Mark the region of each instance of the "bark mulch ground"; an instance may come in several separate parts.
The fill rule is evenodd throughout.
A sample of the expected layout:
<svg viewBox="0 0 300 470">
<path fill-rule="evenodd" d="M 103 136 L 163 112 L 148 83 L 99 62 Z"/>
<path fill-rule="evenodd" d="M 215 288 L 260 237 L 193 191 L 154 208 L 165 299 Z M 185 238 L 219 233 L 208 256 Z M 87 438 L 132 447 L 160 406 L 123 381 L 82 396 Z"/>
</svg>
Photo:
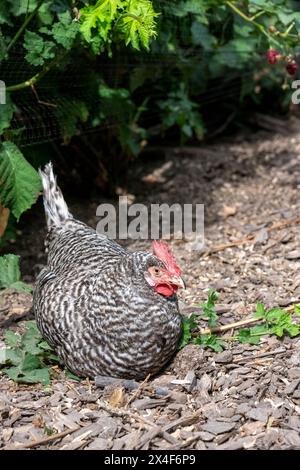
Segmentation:
<svg viewBox="0 0 300 470">
<path fill-rule="evenodd" d="M 264 337 L 260 345 L 229 343 L 225 351 L 218 354 L 191 344 L 179 352 L 172 362 L 160 375 L 141 384 L 100 381 L 99 385 L 87 380 L 78 383 L 68 379 L 62 371 L 47 390 L 40 385 L 15 384 L 2 375 L 0 379 L 0 448 L 117 449 L 300 449 L 300 339 Z M 172 241 L 172 248 L 184 272 L 187 288 L 180 296 L 181 310 L 186 315 L 196 310 L 193 305 L 206 300 L 208 288 L 213 288 L 219 292 L 218 308 L 221 325 L 248 318 L 259 300 L 267 306 L 290 306 L 300 301 L 300 133 L 282 135 L 262 133 L 247 139 L 243 136 L 235 140 L 191 149 L 169 149 L 164 158 L 145 161 L 143 167 L 133 167 L 128 189 L 133 200 L 139 202 L 204 203 L 206 212 L 205 226 L 206 246 L 200 251 L 194 251 L 190 240 Z M 24 278 L 31 282 L 44 260 L 42 245 L 44 222 L 40 210 L 29 215 L 16 250 L 22 257 Z M 31 296 L 9 292 L 1 297 L 0 312 L 1 340 L 5 329 L 21 330 L 24 319 L 30 318 Z M 71 208 L 75 214 L 95 227 L 95 202 L 88 208 L 78 203 Z M 133 242 L 130 247 L 146 248 L 146 242 Z"/>
</svg>

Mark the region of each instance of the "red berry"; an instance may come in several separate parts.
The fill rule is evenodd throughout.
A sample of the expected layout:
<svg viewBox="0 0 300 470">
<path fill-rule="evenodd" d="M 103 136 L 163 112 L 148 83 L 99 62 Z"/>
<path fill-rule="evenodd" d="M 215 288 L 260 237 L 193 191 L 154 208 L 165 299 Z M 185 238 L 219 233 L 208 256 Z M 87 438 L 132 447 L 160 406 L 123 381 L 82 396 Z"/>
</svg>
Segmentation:
<svg viewBox="0 0 300 470">
<path fill-rule="evenodd" d="M 277 63 L 278 57 L 280 54 L 277 50 L 273 49 L 269 49 L 266 54 L 267 59 L 268 63 L 273 65 Z"/>
<path fill-rule="evenodd" d="M 291 76 L 295 75 L 298 69 L 298 66 L 296 62 L 294 61 L 291 62 L 286 65 L 286 69 L 290 76 L 291 74 Z"/>
</svg>

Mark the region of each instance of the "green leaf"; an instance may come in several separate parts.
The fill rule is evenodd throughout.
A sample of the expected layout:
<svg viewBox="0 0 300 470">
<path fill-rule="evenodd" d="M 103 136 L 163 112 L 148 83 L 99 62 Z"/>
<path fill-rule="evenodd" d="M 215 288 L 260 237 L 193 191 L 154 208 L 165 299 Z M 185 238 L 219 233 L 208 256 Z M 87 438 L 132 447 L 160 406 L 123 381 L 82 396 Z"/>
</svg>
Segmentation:
<svg viewBox="0 0 300 470">
<path fill-rule="evenodd" d="M 43 340 L 43 342 L 42 340 L 39 344 L 39 348 L 40 348 L 45 351 L 51 351 L 52 353 L 52 348 L 47 342 Z"/>
<path fill-rule="evenodd" d="M 292 337 L 298 336 L 300 333 L 300 325 L 296 324 L 292 324 L 287 326 L 286 325 L 285 329 L 290 335 Z"/>
<path fill-rule="evenodd" d="M 23 353 L 21 349 L 21 348 L 16 347 L 13 349 L 7 349 L 5 350 L 6 358 L 7 362 L 15 366 L 20 366 L 23 360 Z"/>
<path fill-rule="evenodd" d="M 24 357 L 23 361 L 21 365 L 22 372 L 32 371 L 41 367 L 41 362 L 39 358 L 35 355 L 30 353 L 26 353 Z"/>
<path fill-rule="evenodd" d="M 18 220 L 21 214 L 30 207 L 36 200 L 41 189 L 41 181 L 37 173 L 34 169 L 25 159 L 20 151 L 14 143 L 7 141 L 0 144 L 0 201 L 2 206 L 10 208 L 13 214 L 16 218 Z"/>
<path fill-rule="evenodd" d="M 300 306 L 298 305 L 294 305 L 294 313 L 298 316 L 300 316 Z"/>
<path fill-rule="evenodd" d="M 25 334 L 22 337 L 22 346 L 26 352 L 30 353 L 31 354 L 36 355 L 40 354 L 43 350 L 44 349 L 40 348 L 38 344 L 41 339 L 40 337 L 37 337 L 32 334 L 32 331 L 28 330 L 27 330 Z"/>
<path fill-rule="evenodd" d="M 74 374 L 70 371 L 67 369 L 65 372 L 66 379 L 67 378 L 73 380 L 77 382 L 79 382 L 83 379 L 82 378 Z"/>
<path fill-rule="evenodd" d="M 188 318 L 184 317 L 182 323 L 182 334 L 181 339 L 178 346 L 178 350 L 184 347 L 191 342 L 192 338 L 192 332 L 197 328 L 197 324 L 196 320 L 198 319 L 198 315 L 193 314 Z"/>
<path fill-rule="evenodd" d="M 40 382 L 44 385 L 49 385 L 50 381 L 49 368 L 54 364 L 63 365 L 62 361 L 54 354 L 52 348 L 44 341 L 35 321 L 28 321 L 24 323 L 26 331 L 21 335 L 8 330 L 5 334 L 5 344 L 10 347 L 0 350 L 0 364 L 3 371 L 8 377 L 17 382 L 22 383 L 36 383 Z"/>
<path fill-rule="evenodd" d="M 14 349 L 8 349 L 10 348 L 2 349 L 0 351 L 0 365 L 3 366 L 8 365 L 19 366 L 21 363 L 23 359 L 23 354 L 20 348 L 15 347 Z"/>
<path fill-rule="evenodd" d="M 16 109 L 15 105 L 11 102 L 10 96 L 7 92 L 6 95 L 6 102 L 7 103 L 3 104 L 0 103 L 0 112 L 1 110 L 0 117 L 0 135 L 2 134 L 4 130 L 10 127 L 12 118 L 14 113 Z M 0 85 L 1 87 L 1 82 Z"/>
<path fill-rule="evenodd" d="M 9 368 L 4 370 L 5 374 L 12 380 L 17 382 L 20 374 L 20 369 L 17 367 L 11 367 Z"/>
<path fill-rule="evenodd" d="M 42 66 L 46 61 L 55 57 L 55 43 L 51 41 L 45 39 L 40 35 L 34 32 L 26 30 L 24 37 L 24 48 L 28 51 L 25 57 L 28 62 L 32 65 L 37 66 Z"/>
<path fill-rule="evenodd" d="M 204 348 L 211 348 L 213 351 L 218 352 L 222 352 L 224 348 L 225 344 L 225 342 L 217 336 L 213 334 L 209 334 L 211 335 L 200 335 L 196 338 L 193 340 L 194 344 L 198 344 Z"/>
<path fill-rule="evenodd" d="M 59 22 L 55 23 L 52 27 L 52 32 L 53 36 L 57 43 L 61 45 L 66 49 L 70 49 L 72 46 L 75 40 L 80 28 L 79 23 L 72 21 L 71 12 L 68 11 L 58 14 Z"/>
<path fill-rule="evenodd" d="M 240 329 L 237 336 L 237 340 L 241 343 L 258 344 L 260 343 L 260 339 L 261 337 L 260 335 L 252 336 L 251 334 L 251 330 L 249 329 Z"/>
<path fill-rule="evenodd" d="M 134 48 L 139 50 L 141 44 L 144 48 L 149 49 L 150 40 L 156 36 L 156 17 L 160 15 L 154 12 L 151 0 L 131 0 L 128 4 L 128 9 L 124 14 L 120 22 L 120 30 L 124 33 L 126 45 L 131 44 Z"/>
<path fill-rule="evenodd" d="M 13 0 L 9 0 L 10 6 L 9 8 L 11 12 L 14 16 L 19 16 L 33 12 L 33 11 L 37 6 L 38 0 L 29 0 L 31 1 L 25 0 L 16 0 L 18 1 Z"/>
<path fill-rule="evenodd" d="M 5 343 L 6 345 L 10 347 L 15 347 L 20 344 L 21 338 L 21 337 L 19 334 L 9 330 L 8 330 L 4 333 Z"/>
<path fill-rule="evenodd" d="M 215 302 L 217 301 L 218 297 L 217 293 L 214 290 L 210 289 L 208 293 L 208 299 L 206 303 L 200 305 L 200 306 L 203 310 L 203 318 L 208 319 L 208 323 L 209 327 L 215 327 L 217 323 L 218 317 L 218 316 L 215 310 Z"/>
<path fill-rule="evenodd" d="M 80 10 L 81 16 L 81 25 L 80 30 L 84 37 L 87 42 L 90 42 L 92 38 L 92 32 L 95 28 L 98 34 L 102 41 L 106 41 L 109 33 L 112 27 L 112 22 L 116 17 L 119 4 L 119 0 L 98 0 L 96 5 L 90 5 L 86 6 Z"/>
<path fill-rule="evenodd" d="M 19 258 L 20 257 L 12 254 L 8 254 L 0 257 L 0 289 L 6 288 L 10 287 L 20 279 Z"/>
<path fill-rule="evenodd" d="M 30 374 L 26 374 L 26 380 L 31 382 L 32 383 L 40 382 L 41 383 L 44 385 L 48 385 L 51 383 L 50 378 L 49 372 L 48 368 L 41 368 L 43 369 L 32 370 Z"/>
<path fill-rule="evenodd" d="M 211 51 L 212 49 L 214 38 L 209 31 L 207 26 L 206 26 L 196 20 L 192 23 L 191 29 L 192 37 L 192 41 L 194 45 L 198 45 L 202 46 L 205 51 Z"/>
<path fill-rule="evenodd" d="M 4 1 L 0 2 L 0 25 L 5 24 L 12 26 L 12 24 L 10 16 L 10 12 L 5 3 Z"/>
<path fill-rule="evenodd" d="M 263 304 L 261 303 L 257 303 L 256 308 L 256 312 L 254 314 L 254 318 L 258 319 L 266 317 L 265 316 L 265 309 Z"/>
<path fill-rule="evenodd" d="M 22 372 L 19 372 L 18 376 L 14 380 L 21 383 L 41 383 L 44 385 L 49 385 L 51 382 L 48 368 L 39 368 L 41 369 L 30 370 Z"/>
</svg>

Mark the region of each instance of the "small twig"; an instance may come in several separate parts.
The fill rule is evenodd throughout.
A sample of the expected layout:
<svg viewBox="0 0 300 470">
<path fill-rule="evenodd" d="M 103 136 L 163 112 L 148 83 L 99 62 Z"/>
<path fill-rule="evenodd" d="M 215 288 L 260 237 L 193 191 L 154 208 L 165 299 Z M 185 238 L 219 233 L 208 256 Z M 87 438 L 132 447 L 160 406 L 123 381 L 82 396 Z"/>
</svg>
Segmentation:
<svg viewBox="0 0 300 470">
<path fill-rule="evenodd" d="M 259 359 L 265 357 L 271 356 L 279 354 L 286 353 L 286 349 L 284 348 L 279 349 L 272 351 L 267 352 L 258 354 L 254 356 L 246 357 L 239 359 L 234 360 L 231 362 L 236 363 L 240 363 L 247 362 L 253 360 Z"/>
<path fill-rule="evenodd" d="M 261 321 L 262 319 L 251 318 L 249 319 L 241 320 L 237 322 L 232 323 L 220 326 L 221 327 L 207 328 L 198 330 L 200 331 L 195 332 L 196 335 L 203 334 L 209 334 L 218 333 L 230 330 L 230 329 L 234 329 L 238 327 L 243 326 Z"/>
<path fill-rule="evenodd" d="M 45 105 L 45 106 L 57 108 L 57 105 L 52 103 L 41 100 L 40 99 L 35 87 L 33 83 L 31 86 L 31 88 L 35 96 L 38 103 L 38 104 Z"/>
<path fill-rule="evenodd" d="M 198 410 L 191 415 L 185 416 L 181 418 L 172 421 L 166 425 L 162 427 L 158 426 L 154 424 L 155 428 L 150 430 L 143 438 L 138 444 L 136 448 L 138 449 L 142 448 L 147 444 L 153 439 L 159 435 L 166 433 L 171 430 L 180 426 L 187 426 L 193 424 L 199 417 L 202 413 L 202 410 Z"/>
<path fill-rule="evenodd" d="M 144 381 L 140 383 L 139 387 L 135 390 L 133 394 L 129 399 L 125 407 L 126 408 L 128 408 L 129 404 L 131 404 L 135 399 L 139 397 L 146 383 L 148 382 L 151 375 L 152 374 L 148 374 Z"/>
<path fill-rule="evenodd" d="M 98 401 L 98 407 L 106 411 L 111 415 L 125 418 L 140 422 L 141 423 L 145 426 L 146 425 L 151 427 L 156 426 L 156 424 L 144 418 L 137 413 L 135 413 L 129 410 L 127 410 L 120 408 L 113 408 L 107 405 L 100 401 Z"/>
<path fill-rule="evenodd" d="M 12 447 L 8 446 L 3 449 L 5 450 L 16 450 L 24 448 L 32 448 L 37 446 L 46 444 L 55 440 L 60 439 L 70 434 L 71 434 L 80 429 L 80 426 L 77 426 L 77 427 L 58 433 L 52 435 L 45 438 L 43 438 L 39 440 L 32 441 L 26 444 L 22 444 Z"/>
</svg>

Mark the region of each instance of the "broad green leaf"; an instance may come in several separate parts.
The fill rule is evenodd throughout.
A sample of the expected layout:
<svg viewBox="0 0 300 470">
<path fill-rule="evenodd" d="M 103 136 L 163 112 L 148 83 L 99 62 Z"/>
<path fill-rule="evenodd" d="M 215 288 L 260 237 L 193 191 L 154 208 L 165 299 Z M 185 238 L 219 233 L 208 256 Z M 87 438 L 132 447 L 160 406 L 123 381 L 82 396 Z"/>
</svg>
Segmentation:
<svg viewBox="0 0 300 470">
<path fill-rule="evenodd" d="M 34 370 L 22 371 L 17 367 L 12 367 L 4 370 L 4 371 L 8 376 L 12 380 L 19 383 L 41 383 L 44 385 L 50 385 L 50 377 L 48 368 L 43 368 Z"/>
<path fill-rule="evenodd" d="M 19 366 L 23 359 L 23 354 L 20 348 L 15 347 L 14 349 L 8 349 L 10 348 L 2 349 L 0 351 L 0 366 L 8 365 Z"/>
<path fill-rule="evenodd" d="M 29 0 L 31 1 L 25 0 L 7 0 L 10 4 L 10 8 L 9 8 L 11 12 L 14 16 L 18 16 L 30 13 L 32 13 L 35 8 L 37 7 L 38 1 L 39 0 Z"/>
<path fill-rule="evenodd" d="M 199 335 L 192 343 L 197 344 L 205 348 L 210 348 L 216 352 L 222 352 L 224 348 L 225 344 L 225 342 L 217 336 L 213 334 L 209 335 Z"/>
<path fill-rule="evenodd" d="M 27 321 L 25 327 L 26 325 L 26 330 L 28 330 L 32 332 L 32 334 L 41 339 L 42 339 L 41 333 L 40 332 L 35 321 L 33 320 L 31 321 Z"/>
<path fill-rule="evenodd" d="M 6 288 L 10 287 L 20 279 L 19 258 L 20 257 L 12 254 L 8 254 L 0 257 L 0 289 Z"/>
<path fill-rule="evenodd" d="M 260 342 L 260 337 L 259 335 L 255 336 L 252 336 L 251 333 L 250 329 L 240 329 L 238 333 L 237 338 L 240 343 L 259 344 Z"/>
<path fill-rule="evenodd" d="M 30 353 L 26 353 L 22 363 L 21 366 L 22 372 L 30 372 L 40 368 L 41 364 L 41 362 L 39 358 L 35 355 Z"/>
<path fill-rule="evenodd" d="M 4 91 L 0 91 L 1 96 L 4 92 L 5 94 L 6 103 L 4 104 L 0 104 L 0 135 L 2 134 L 4 130 L 10 127 L 12 118 L 14 113 L 16 109 L 15 105 L 11 102 L 10 95 Z M 1 82 L 0 86 L 2 86 Z"/>
<path fill-rule="evenodd" d="M 36 338 L 38 337 L 33 336 L 32 331 L 28 330 L 27 330 L 25 334 L 22 337 L 22 346 L 26 352 L 30 353 L 31 354 L 36 355 L 40 354 L 43 350 L 39 346 L 38 344 L 40 340 L 40 337 Z"/>
<path fill-rule="evenodd" d="M 11 142 L 7 141 L 0 144 L 0 201 L 2 206 L 10 208 L 13 214 L 18 220 L 21 214 L 33 205 L 36 200 L 41 189 L 41 181 L 36 171 L 25 159 L 16 145 Z"/>
<path fill-rule="evenodd" d="M 4 370 L 5 374 L 12 380 L 17 382 L 20 374 L 20 369 L 17 367 L 11 367 L 9 368 Z"/>
<path fill-rule="evenodd" d="M 16 347 L 15 348 L 7 349 L 5 350 L 6 358 L 7 362 L 13 365 L 14 366 L 20 366 L 23 360 L 23 353 L 21 349 L 22 348 Z"/>
<path fill-rule="evenodd" d="M 32 65 L 37 66 L 42 66 L 46 61 L 55 57 L 55 43 L 52 41 L 46 40 L 40 35 L 34 32 L 26 30 L 24 37 L 24 48 L 28 51 L 25 57 L 28 62 Z"/>
<path fill-rule="evenodd" d="M 4 1 L 1 1 L 0 4 L 0 25 L 5 24 L 9 24 L 7 25 L 12 26 L 11 18 L 10 16 L 10 12 L 6 5 Z"/>
<path fill-rule="evenodd" d="M 48 368 L 41 368 L 39 369 L 31 370 L 24 372 L 23 373 L 21 377 L 20 375 L 17 379 L 18 382 L 27 383 L 40 383 L 44 385 L 49 385 L 51 382 Z"/>
<path fill-rule="evenodd" d="M 70 49 L 79 31 L 79 23 L 72 21 L 71 15 L 69 11 L 64 12 L 58 15 L 59 21 L 52 26 L 52 32 L 53 36 L 57 43 L 61 45 L 66 49 Z"/>
<path fill-rule="evenodd" d="M 300 334 L 300 325 L 296 324 L 292 324 L 288 326 L 287 325 L 285 329 L 292 337 L 297 336 Z"/>
<path fill-rule="evenodd" d="M 21 337 L 20 334 L 14 332 L 9 330 L 7 330 L 4 334 L 5 342 L 7 346 L 11 347 L 15 347 L 20 344 Z"/>
</svg>

